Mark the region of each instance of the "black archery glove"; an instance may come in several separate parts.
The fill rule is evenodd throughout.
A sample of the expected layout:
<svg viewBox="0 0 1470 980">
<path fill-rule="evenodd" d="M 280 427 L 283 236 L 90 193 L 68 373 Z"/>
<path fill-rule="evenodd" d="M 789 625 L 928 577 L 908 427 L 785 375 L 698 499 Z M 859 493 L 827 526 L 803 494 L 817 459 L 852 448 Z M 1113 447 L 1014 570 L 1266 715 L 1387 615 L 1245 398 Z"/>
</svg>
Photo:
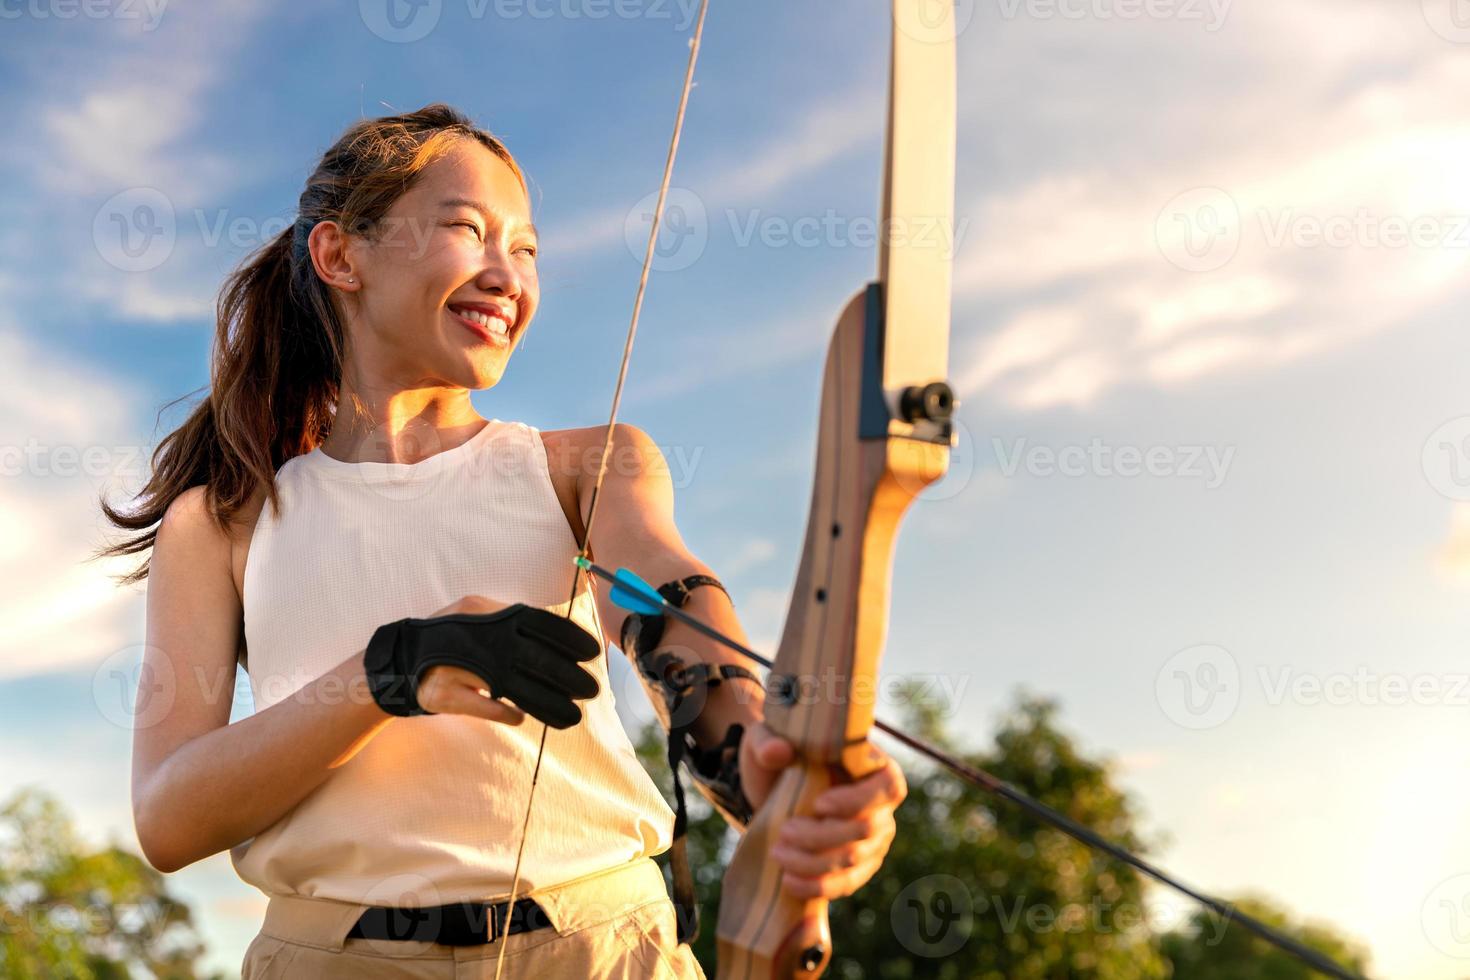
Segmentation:
<svg viewBox="0 0 1470 980">
<path fill-rule="evenodd" d="M 495 613 L 459 613 L 425 619 L 407 618 L 378 627 L 366 649 L 363 666 L 375 701 L 389 714 L 402 717 L 431 714 L 416 701 L 419 681 L 430 667 L 447 664 L 468 670 L 482 678 L 492 697 L 513 702 L 517 707 L 553 728 L 566 729 L 581 720 L 582 711 L 575 701 L 594 697 L 599 689 L 596 679 L 583 664 L 593 660 L 602 652 L 598 641 L 573 621 L 545 610 L 517 603 Z"/>
</svg>

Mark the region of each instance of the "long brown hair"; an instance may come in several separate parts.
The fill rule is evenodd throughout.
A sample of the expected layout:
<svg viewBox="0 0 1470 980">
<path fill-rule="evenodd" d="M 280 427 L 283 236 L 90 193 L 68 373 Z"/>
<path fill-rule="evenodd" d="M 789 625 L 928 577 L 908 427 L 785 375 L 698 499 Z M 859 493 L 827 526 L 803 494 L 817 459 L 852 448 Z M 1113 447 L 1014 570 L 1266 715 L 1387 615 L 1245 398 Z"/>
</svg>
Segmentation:
<svg viewBox="0 0 1470 980">
<path fill-rule="evenodd" d="M 460 140 L 476 140 L 505 162 L 526 187 L 524 174 L 502 142 L 453 107 L 436 103 L 414 112 L 360 121 L 347 129 L 321 159 L 299 196 L 298 221 L 252 255 L 225 281 L 218 300 L 209 392 L 180 427 L 162 439 L 152 454 L 150 476 L 129 510 L 115 509 L 103 498 L 98 501 L 104 514 L 117 527 L 137 534 L 98 550 L 95 557 L 123 556 L 152 550 L 158 525 L 171 503 L 191 487 L 203 485 L 208 510 L 222 531 L 263 485 L 272 508 L 280 509 L 275 473 L 284 462 L 317 447 L 328 434 L 339 397 L 346 338 L 345 326 L 328 287 L 316 273 L 307 249 L 307 236 L 318 221 L 336 220 L 347 233 L 371 237 L 395 200 L 414 185 L 422 171 Z M 148 578 L 150 558 L 118 580 L 131 585 Z"/>
</svg>

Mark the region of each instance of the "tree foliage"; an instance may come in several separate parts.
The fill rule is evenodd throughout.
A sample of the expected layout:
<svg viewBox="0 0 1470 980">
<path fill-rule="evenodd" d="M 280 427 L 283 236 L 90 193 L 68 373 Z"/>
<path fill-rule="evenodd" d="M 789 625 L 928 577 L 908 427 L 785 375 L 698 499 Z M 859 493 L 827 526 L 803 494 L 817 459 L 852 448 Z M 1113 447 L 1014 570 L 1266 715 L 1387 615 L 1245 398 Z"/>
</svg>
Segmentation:
<svg viewBox="0 0 1470 980">
<path fill-rule="evenodd" d="M 1158 935 L 1148 925 L 1149 884 L 1138 872 L 1090 850 L 1008 803 L 963 783 L 925 761 L 895 750 L 909 781 L 909 796 L 897 812 L 898 836 L 879 874 L 851 899 L 832 903 L 830 914 L 836 952 L 827 976 L 839 980 L 1170 980 L 1232 980 L 1245 977 L 1290 980 L 1310 974 L 1284 971 L 1295 963 L 1231 926 L 1225 938 L 1198 929 L 1199 918 L 1178 932 Z M 1146 854 L 1155 843 L 1138 829 L 1137 806 L 1116 786 L 1111 763 L 1086 757 L 1058 725 L 1055 701 L 1021 695 L 1002 721 L 989 749 L 967 752 L 944 730 L 948 707 L 908 690 L 906 728 L 989 772 L 1136 853 Z M 720 877 L 736 840 L 721 818 L 692 791 L 688 849 L 702 908 L 702 930 L 693 950 L 713 977 Z M 1361 968 L 1366 957 L 1322 926 L 1292 932 L 1312 945 Z M 655 725 L 643 733 L 638 751 L 668 790 L 664 735 Z M 1241 907 L 1265 908 L 1256 901 Z"/>
<path fill-rule="evenodd" d="M 1182 929 L 1163 935 L 1160 947 L 1174 965 L 1174 980 L 1311 980 L 1318 975 L 1298 960 L 1268 944 L 1234 923 L 1228 923 L 1212 911 L 1201 909 L 1194 914 Z M 1364 948 L 1343 938 L 1328 926 L 1294 923 L 1288 913 L 1278 905 L 1262 897 L 1242 897 L 1233 902 L 1239 909 L 1318 950 L 1359 975 L 1366 974 L 1369 958 Z"/>
<path fill-rule="evenodd" d="M 136 968 L 162 980 L 192 980 L 201 976 L 194 963 L 205 951 L 195 931 L 189 907 L 168 895 L 160 875 L 139 856 L 116 846 L 92 851 L 79 839 L 60 803 L 35 789 L 21 789 L 0 810 L 0 975 L 10 980 L 51 980 L 62 976 L 74 980 L 127 980 Z"/>
<path fill-rule="evenodd" d="M 1174 933 L 1156 934 L 1148 928 L 1146 884 L 1135 871 L 1091 852 L 1004 801 L 993 798 L 916 758 L 903 756 L 910 793 L 898 812 L 899 834 L 879 874 L 853 898 L 830 906 L 836 954 L 827 976 L 841 980 L 1063 980 L 1307 980 L 1308 968 L 1204 909 Z M 58 802 L 35 790 L 22 790 L 0 809 L 0 976 L 17 980 L 58 977 L 109 980 L 145 975 L 171 980 L 195 980 L 203 949 L 187 906 L 168 895 L 161 876 L 140 857 L 116 846 L 93 851 L 81 842 Z M 1050 700 L 1020 697 L 985 751 L 965 751 L 945 732 L 946 707 L 909 692 L 905 723 L 910 730 L 979 766 L 1135 852 L 1146 854 L 1152 842 L 1137 829 L 1136 805 L 1116 786 L 1109 763 L 1085 757 L 1057 724 L 1057 705 Z M 713 809 L 691 790 L 688 848 L 704 923 L 694 952 L 713 977 L 720 880 L 736 840 Z M 1238 906 L 1363 974 L 1368 968 L 1368 953 L 1322 924 L 1294 924 L 1286 911 L 1261 897 L 1240 898 Z M 671 789 L 662 730 L 652 725 L 640 738 L 639 753 L 668 793 Z"/>
</svg>

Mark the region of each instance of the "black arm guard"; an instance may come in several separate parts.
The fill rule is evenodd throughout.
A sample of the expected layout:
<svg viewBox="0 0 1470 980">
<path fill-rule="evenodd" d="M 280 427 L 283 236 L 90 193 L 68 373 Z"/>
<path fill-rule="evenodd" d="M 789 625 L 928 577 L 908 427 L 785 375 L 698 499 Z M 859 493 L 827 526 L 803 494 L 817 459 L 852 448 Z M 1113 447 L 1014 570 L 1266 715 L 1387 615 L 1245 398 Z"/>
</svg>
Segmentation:
<svg viewBox="0 0 1470 980">
<path fill-rule="evenodd" d="M 752 672 L 737 665 L 723 664 L 716 668 L 704 663 L 688 666 L 672 653 L 656 651 L 636 657 L 640 672 L 647 681 L 662 690 L 669 719 L 669 764 L 673 771 L 676 802 L 676 835 L 686 822 L 679 763 L 684 763 L 707 797 L 730 821 L 742 827 L 749 823 L 754 812 L 741 787 L 739 771 L 739 747 L 745 728 L 739 724 L 731 725 L 721 743 L 708 749 L 700 748 L 692 733 L 692 727 L 704 705 L 708 690 L 728 680 L 743 678 L 760 683 Z"/>
<path fill-rule="evenodd" d="M 732 724 L 720 744 L 709 749 L 699 748 L 691 729 L 706 700 L 708 690 L 728 680 L 744 678 L 760 684 L 759 677 L 743 667 L 724 663 L 716 668 L 702 662 L 689 666 L 672 653 L 657 651 L 666 623 L 666 616 L 627 616 L 620 632 L 620 645 L 632 655 L 645 682 L 661 692 L 669 730 L 668 757 L 675 797 L 675 821 L 670 856 L 673 883 L 672 898 L 676 909 L 679 942 L 692 943 L 699 933 L 699 914 L 686 848 L 688 815 L 681 770 L 687 766 L 702 794 L 733 824 L 743 827 L 749 823 L 754 810 L 741 787 L 739 769 L 739 749 L 745 726 Z M 705 584 L 726 591 L 718 580 L 702 574 L 660 586 L 658 592 L 669 602 L 682 608 L 694 588 Z"/>
</svg>

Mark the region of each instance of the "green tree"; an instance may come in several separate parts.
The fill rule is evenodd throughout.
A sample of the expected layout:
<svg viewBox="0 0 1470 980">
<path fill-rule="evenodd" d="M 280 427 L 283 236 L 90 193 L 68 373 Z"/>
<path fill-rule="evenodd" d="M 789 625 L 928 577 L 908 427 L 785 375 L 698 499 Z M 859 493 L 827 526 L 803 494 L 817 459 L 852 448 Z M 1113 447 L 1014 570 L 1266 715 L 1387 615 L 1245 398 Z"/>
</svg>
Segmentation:
<svg viewBox="0 0 1470 980">
<path fill-rule="evenodd" d="M 845 979 L 926 977 L 944 980 L 1021 980 L 1057 977 L 1121 980 L 1167 977 L 1167 969 L 1141 920 L 1142 886 L 1133 872 L 1095 859 L 1089 851 L 942 771 L 902 755 L 910 794 L 898 812 L 899 834 L 880 873 L 851 900 L 832 903 L 831 920 L 836 953 L 828 976 Z M 1024 698 L 1002 725 L 993 752 L 965 753 L 953 745 L 941 726 L 947 709 L 910 690 L 906 699 L 908 729 L 995 773 L 1079 820 L 1102 829 L 1127 846 L 1139 847 L 1127 801 L 1109 782 L 1108 767 L 1082 759 L 1069 739 L 1054 727 L 1055 705 Z M 689 853 L 702 908 L 703 929 L 693 949 L 708 973 L 713 973 L 720 876 L 734 842 L 719 816 L 698 798 L 691 802 Z M 640 753 L 667 789 L 663 733 L 654 725 L 640 739 Z"/>
<path fill-rule="evenodd" d="M 161 876 L 139 856 L 114 845 L 91 851 L 80 841 L 60 803 L 36 789 L 21 789 L 0 811 L 0 970 L 6 980 L 50 980 L 61 977 L 83 980 L 126 980 L 135 966 L 162 980 L 193 980 L 201 975 L 194 964 L 203 951 L 188 907 L 167 894 Z"/>
<path fill-rule="evenodd" d="M 830 914 L 836 952 L 827 976 L 841 980 L 932 978 L 939 980 L 1174 980 L 1306 977 L 1307 972 L 1268 972 L 1295 963 L 1234 927 L 1223 944 L 1191 928 L 1157 937 L 1147 924 L 1147 882 L 1138 872 L 1092 851 L 1008 803 L 961 782 L 925 761 L 896 749 L 909 783 L 909 796 L 897 813 L 898 836 L 880 873 L 850 900 L 832 903 Z M 1146 854 L 1155 843 L 1137 829 L 1136 805 L 1115 785 L 1111 763 L 1086 757 L 1058 726 L 1055 701 L 1021 695 L 1003 719 L 989 750 L 965 751 L 943 728 L 949 706 L 906 690 L 906 729 L 1013 784 L 1025 792 L 1136 853 Z M 708 974 L 713 975 L 720 878 L 736 840 L 721 818 L 691 789 L 688 850 L 702 909 L 702 931 L 693 949 Z M 638 752 L 668 792 L 664 732 L 654 725 L 642 734 Z M 1322 927 L 1296 931 L 1306 942 L 1359 967 L 1367 958 Z"/>
<path fill-rule="evenodd" d="M 924 977 L 959 980 L 1036 980 L 1067 977 L 1124 980 L 1167 977 L 1167 966 L 1157 952 L 1144 919 L 1145 890 L 1139 876 L 1040 823 L 1008 803 L 961 782 L 934 766 L 904 757 L 911 793 L 898 813 L 899 835 L 881 873 L 851 901 L 833 904 L 833 933 L 842 937 L 831 976 L 848 979 Z M 1147 849 L 1135 830 L 1132 804 L 1112 783 L 1110 765 L 1082 757 L 1073 741 L 1057 728 L 1054 702 L 1022 696 L 1001 723 L 990 751 L 964 752 L 942 728 L 947 706 L 911 693 L 905 720 L 909 729 L 1132 849 Z"/>
<path fill-rule="evenodd" d="M 1174 965 L 1174 980 L 1310 980 L 1318 975 L 1301 962 L 1258 938 L 1237 924 L 1225 922 L 1214 912 L 1201 908 L 1182 928 L 1161 936 L 1161 948 Z M 1277 905 L 1261 897 L 1243 897 L 1233 902 L 1241 910 L 1330 957 L 1353 972 L 1365 975 L 1369 964 L 1369 956 L 1365 949 L 1325 925 L 1294 923 L 1288 913 Z"/>
</svg>

